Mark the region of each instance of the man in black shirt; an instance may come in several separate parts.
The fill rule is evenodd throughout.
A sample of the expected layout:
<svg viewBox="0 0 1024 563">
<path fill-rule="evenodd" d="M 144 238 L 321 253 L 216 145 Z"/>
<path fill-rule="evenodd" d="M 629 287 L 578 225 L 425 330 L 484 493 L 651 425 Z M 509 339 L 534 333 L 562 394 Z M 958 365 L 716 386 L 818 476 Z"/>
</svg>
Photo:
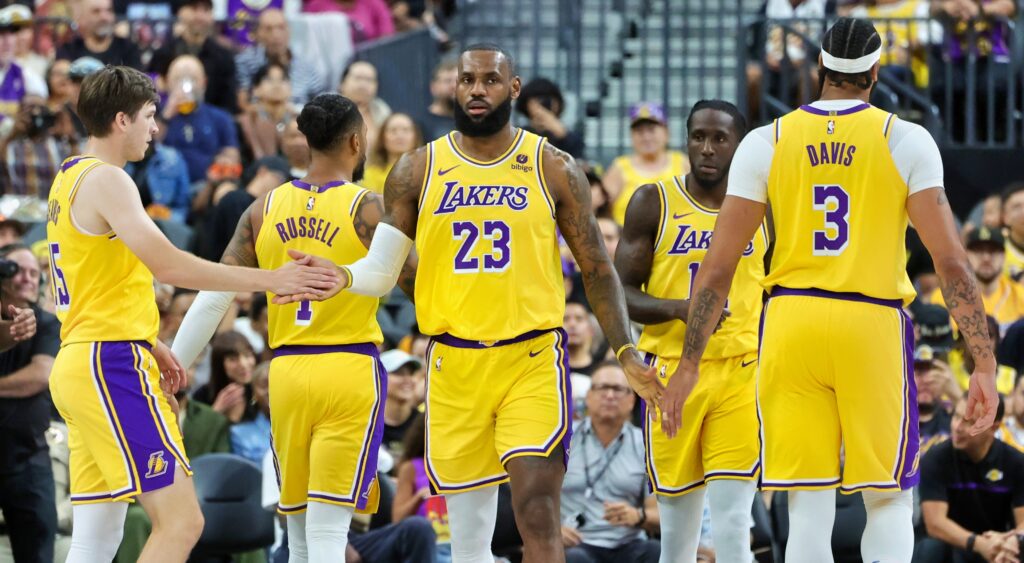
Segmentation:
<svg viewBox="0 0 1024 563">
<path fill-rule="evenodd" d="M 82 57 L 88 56 L 110 65 L 123 65 L 142 70 L 139 50 L 131 41 L 114 35 L 115 17 L 111 0 L 80 0 L 75 11 L 75 19 L 77 34 L 74 39 L 57 49 L 56 59 L 74 61 Z"/>
<path fill-rule="evenodd" d="M 941 360 L 938 353 L 930 345 L 922 344 L 917 347 L 914 357 L 914 372 L 917 391 L 917 400 L 919 412 L 919 426 L 921 445 L 921 455 L 925 454 L 931 447 L 948 439 L 950 435 L 952 416 L 943 397 L 947 395 L 954 401 L 958 400 L 962 393 L 947 364 Z"/>
<path fill-rule="evenodd" d="M 45 435 L 50 420 L 51 406 L 48 390 L 48 379 L 55 356 L 60 346 L 58 321 L 54 316 L 37 308 L 34 303 L 39 294 L 40 271 L 36 258 L 25 245 L 13 244 L 0 249 L 1 256 L 18 264 L 18 272 L 0 283 L 0 300 L 10 313 L 14 307 L 25 309 L 35 331 L 29 338 L 16 343 L 0 341 L 0 349 L 7 348 L 0 355 L 0 509 L 3 513 L 15 561 L 22 562 L 52 562 L 57 521 L 54 482 Z M 7 336 L 10 328 L 0 325 L 0 335 Z"/>
<path fill-rule="evenodd" d="M 185 0 L 178 6 L 176 15 L 182 26 L 182 34 L 154 53 L 150 64 L 150 71 L 166 77 L 172 61 L 178 56 L 187 54 L 197 57 L 203 65 L 207 79 L 205 101 L 234 115 L 239 113 L 236 68 L 234 57 L 230 50 L 220 44 L 214 35 L 215 31 L 211 0 Z"/>
<path fill-rule="evenodd" d="M 966 400 L 959 400 L 953 415 L 951 439 L 932 447 L 921 462 L 921 507 L 929 537 L 918 544 L 913 561 L 925 563 L 951 561 L 973 562 L 992 561 L 1008 534 L 1017 528 L 1024 529 L 1024 454 L 994 437 L 1004 413 L 1004 405 L 1001 398 L 996 417 L 991 428 L 976 436 L 970 436 L 970 425 L 964 422 Z"/>
</svg>

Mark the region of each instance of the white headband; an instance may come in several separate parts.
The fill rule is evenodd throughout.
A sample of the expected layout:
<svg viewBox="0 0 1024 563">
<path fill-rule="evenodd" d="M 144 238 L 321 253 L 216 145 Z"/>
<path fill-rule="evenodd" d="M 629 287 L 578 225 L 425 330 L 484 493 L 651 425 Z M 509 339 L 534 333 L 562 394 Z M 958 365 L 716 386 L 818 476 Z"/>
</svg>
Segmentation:
<svg viewBox="0 0 1024 563">
<path fill-rule="evenodd" d="M 846 59 L 833 56 L 823 49 L 821 51 L 822 62 L 825 68 L 838 72 L 849 74 L 854 74 L 864 72 L 870 70 L 874 64 L 880 60 L 881 52 L 881 46 L 873 52 L 861 57 L 854 59 Z"/>
</svg>

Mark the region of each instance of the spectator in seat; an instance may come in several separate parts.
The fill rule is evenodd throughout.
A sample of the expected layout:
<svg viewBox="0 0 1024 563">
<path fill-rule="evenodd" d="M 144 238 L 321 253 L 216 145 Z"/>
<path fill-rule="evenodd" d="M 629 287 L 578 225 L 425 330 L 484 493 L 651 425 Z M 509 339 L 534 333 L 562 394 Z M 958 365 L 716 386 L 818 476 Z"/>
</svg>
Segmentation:
<svg viewBox="0 0 1024 563">
<path fill-rule="evenodd" d="M 435 67 L 430 84 L 430 91 L 433 101 L 427 109 L 427 114 L 421 118 L 420 127 L 425 141 L 430 142 L 445 135 L 454 130 L 454 114 L 455 94 L 458 72 L 457 61 L 450 59 L 444 59 Z"/>
<path fill-rule="evenodd" d="M 189 217 L 192 193 L 187 164 L 181 152 L 163 142 L 168 131 L 162 127 L 153 138 L 143 159 L 137 162 L 129 162 L 125 168 L 137 185 L 147 212 L 154 220 L 171 221 L 184 225 Z"/>
<path fill-rule="evenodd" d="M 381 362 L 388 374 L 388 382 L 384 413 L 385 428 L 382 443 L 394 457 L 401 458 L 401 448 L 407 432 L 412 426 L 424 398 L 422 394 L 422 385 L 424 376 L 422 360 L 398 349 L 388 351 L 380 355 Z"/>
<path fill-rule="evenodd" d="M 0 248 L 0 256 L 17 264 L 19 271 L 0 282 L 0 301 L 3 305 L 3 318 L 0 323 L 0 448 L 0 508 L 11 543 L 14 560 L 19 562 L 51 563 L 54 559 L 54 543 L 57 526 L 54 478 L 46 438 L 52 407 L 48 391 L 48 380 L 55 356 L 60 346 L 59 323 L 55 317 L 38 309 L 35 303 L 39 296 L 40 270 L 37 260 L 27 246 L 15 244 Z"/>
<path fill-rule="evenodd" d="M 1006 331 L 1006 335 L 1000 344 L 997 350 L 997 357 L 1000 364 L 1008 366 L 1012 368 L 1019 374 L 1024 374 L 1024 317 L 1009 326 Z"/>
<path fill-rule="evenodd" d="M 850 17 L 873 20 L 875 27 L 883 37 L 879 73 L 880 77 L 887 77 L 920 88 L 927 88 L 929 79 L 929 71 L 927 61 L 927 50 L 934 38 L 936 42 L 942 37 L 940 28 L 936 29 L 926 22 L 899 21 L 914 18 L 928 19 L 930 6 L 928 0 L 876 0 L 869 4 L 856 6 L 849 13 Z"/>
<path fill-rule="evenodd" d="M 575 374 L 591 376 L 598 363 L 593 356 L 593 351 L 595 336 L 595 328 L 589 310 L 580 302 L 570 301 L 566 303 L 563 319 L 564 329 L 567 335 L 567 346 L 570 370 Z"/>
<path fill-rule="evenodd" d="M 1011 324 L 1024 316 L 1024 286 L 1004 274 L 1004 267 L 1006 256 L 1006 240 L 1000 230 L 982 227 L 969 233 L 966 244 L 967 256 L 981 290 L 986 314 L 995 318 L 999 324 L 1000 334 Z M 940 305 L 945 306 L 941 292 L 938 288 L 932 295 L 932 302 Z M 1005 388 L 1001 392 L 1005 393 L 1010 390 Z"/>
<path fill-rule="evenodd" d="M 238 148 L 238 139 L 236 127 L 231 115 L 223 109 L 204 102 L 204 95 L 208 87 L 214 87 L 207 80 L 207 75 L 200 60 L 190 55 L 181 55 L 169 66 L 166 77 L 169 89 L 168 99 L 162 110 L 161 116 L 166 124 L 167 132 L 164 142 L 180 151 L 187 164 L 190 183 L 204 182 L 207 171 L 217 154 L 226 147 Z"/>
<path fill-rule="evenodd" d="M 346 68 L 342 76 L 338 91 L 343 96 L 349 99 L 357 105 L 367 126 L 367 137 L 368 149 L 372 151 L 375 146 L 377 134 L 379 127 L 390 113 L 391 109 L 386 102 L 377 97 L 378 87 L 378 75 L 377 70 L 372 63 L 365 61 L 353 61 Z"/>
<path fill-rule="evenodd" d="M 601 219 L 603 218 L 612 219 L 612 215 L 610 198 L 607 190 L 604 185 L 602 176 L 595 168 L 595 167 L 585 163 L 584 167 L 584 171 L 591 189 L 591 207 L 596 218 Z"/>
<path fill-rule="evenodd" d="M 9 134 L 0 141 L 0 157 L 3 163 L 2 183 L 6 194 L 34 196 L 44 200 L 48 197 L 50 187 L 63 161 L 70 156 L 78 152 L 78 144 L 69 115 L 62 113 L 54 113 L 46 104 L 46 99 L 35 95 L 26 95 Z"/>
<path fill-rule="evenodd" d="M 584 150 L 584 141 L 582 135 L 566 126 L 560 117 L 566 106 L 559 86 L 545 78 L 536 78 L 524 85 L 515 103 L 517 112 L 529 119 L 529 124 L 525 129 L 548 139 L 551 144 L 577 158 L 582 158 Z"/>
<path fill-rule="evenodd" d="M 35 30 L 34 25 L 31 25 L 32 17 L 31 11 L 23 14 L 26 20 L 29 20 L 30 25 L 22 25 L 16 34 L 15 55 L 15 62 L 26 72 L 45 79 L 51 60 L 34 50 Z"/>
<path fill-rule="evenodd" d="M 239 113 L 238 98 L 237 75 L 234 56 L 230 50 L 219 43 L 215 34 L 215 25 L 212 7 L 212 0 L 183 0 L 177 7 L 176 15 L 181 26 L 181 34 L 166 45 L 154 53 L 149 66 L 151 72 L 164 76 L 169 75 L 169 69 L 173 62 L 183 55 L 191 55 L 200 61 L 208 81 L 208 88 L 204 89 L 205 101 L 233 115 Z"/>
<path fill-rule="evenodd" d="M 272 62 L 276 62 L 286 68 L 291 81 L 291 91 L 290 98 L 293 103 L 301 105 L 321 93 L 329 89 L 324 78 L 316 67 L 301 59 L 294 57 L 289 47 L 290 33 L 287 21 L 283 12 L 275 8 L 269 8 L 259 13 L 254 34 L 256 43 L 248 47 L 234 58 L 237 71 L 237 84 L 240 96 L 240 105 L 245 108 L 249 99 L 249 92 L 254 82 L 253 78 L 261 68 Z"/>
<path fill-rule="evenodd" d="M 305 137 L 298 128 L 297 121 L 293 119 L 286 126 L 283 134 L 281 151 L 288 162 L 290 168 L 289 173 L 292 178 L 301 178 L 305 176 L 310 162 L 310 153 L 307 141 Z"/>
<path fill-rule="evenodd" d="M 47 103 L 50 108 L 55 111 L 61 111 L 72 99 L 74 85 L 71 80 L 70 75 L 71 60 L 59 59 L 50 63 L 44 74 L 48 93 L 48 99 Z"/>
<path fill-rule="evenodd" d="M 283 134 L 286 126 L 298 116 L 299 109 L 290 102 L 290 94 L 292 87 L 287 67 L 280 63 L 271 62 L 257 71 L 253 78 L 252 87 L 252 101 L 238 120 L 245 144 L 250 148 L 253 160 L 280 154 Z"/>
<path fill-rule="evenodd" d="M 642 102 L 631 107 L 629 111 L 632 153 L 618 157 L 612 162 L 603 178 L 603 182 L 612 202 L 613 217 L 621 226 L 629 200 L 638 187 L 644 184 L 662 181 L 671 181 L 674 177 L 688 173 L 690 168 L 689 160 L 682 152 L 668 150 L 669 135 L 664 107 L 660 103 L 650 102 Z"/>
<path fill-rule="evenodd" d="M 645 532 L 655 533 L 660 527 L 657 502 L 648 491 L 643 432 L 629 422 L 636 398 L 618 362 L 607 362 L 599 365 L 592 375 L 592 384 L 586 396 L 587 415 L 574 431 L 570 448 L 573 453 L 568 462 L 561 494 L 562 541 L 566 548 L 566 563 L 657 563 L 660 555 L 660 543 L 646 538 Z"/>
<path fill-rule="evenodd" d="M 308 0 L 304 3 L 303 11 L 308 13 L 327 12 L 342 12 L 350 19 L 353 43 L 361 43 L 392 35 L 394 31 L 394 26 L 390 10 L 384 0 Z"/>
<path fill-rule="evenodd" d="M 948 439 L 951 432 L 952 414 L 947 406 L 946 396 L 951 398 L 954 404 L 963 394 L 948 365 L 941 358 L 942 354 L 935 351 L 929 346 L 924 344 L 917 347 L 914 356 L 914 373 L 917 390 L 917 402 L 919 414 L 919 434 L 921 442 L 920 450 L 923 456 L 932 446 Z"/>
<path fill-rule="evenodd" d="M 1005 188 L 1001 196 L 1001 222 L 1006 228 L 1005 260 L 1004 273 L 1016 281 L 1024 283 L 1024 183 L 1015 183 Z"/>
<path fill-rule="evenodd" d="M 231 426 L 230 433 L 231 451 L 257 464 L 261 464 L 264 457 L 271 447 L 270 407 L 269 398 L 269 362 L 263 362 L 257 366 L 253 372 L 251 384 L 255 414 L 252 419 Z"/>
<path fill-rule="evenodd" d="M 0 214 L 0 248 L 4 247 L 11 244 L 18 243 L 27 230 L 27 226 L 22 222 L 4 215 Z M 3 343 L 3 331 L 0 329 L 0 343 Z"/>
<path fill-rule="evenodd" d="M 253 293 L 246 316 L 234 318 L 233 329 L 247 338 L 258 358 L 269 356 L 268 342 L 268 329 L 269 319 L 267 305 L 267 298 L 265 292 Z M 269 357 L 265 359 L 269 361 Z"/>
<path fill-rule="evenodd" d="M 450 533 L 446 503 L 443 495 L 431 495 L 425 464 L 425 415 L 417 414 L 412 425 L 407 431 L 403 444 L 403 456 L 398 466 L 396 490 L 392 508 L 392 522 L 399 522 L 412 516 L 424 517 L 430 521 L 437 536 L 436 563 L 451 563 Z"/>
<path fill-rule="evenodd" d="M 12 4 L 0 9 L 0 137 L 10 132 L 24 97 L 30 93 L 45 99 L 48 95 L 45 82 L 40 76 L 27 72 L 15 61 L 17 34 L 23 27 L 32 25 L 31 12 L 26 6 L 19 4 Z"/>
<path fill-rule="evenodd" d="M 257 414 L 252 388 L 253 372 L 256 365 L 255 353 L 245 337 L 233 331 L 218 334 L 211 343 L 211 371 L 209 383 L 198 388 L 193 394 L 193 399 L 211 406 L 213 410 L 225 416 L 232 424 L 255 419 Z"/>
<path fill-rule="evenodd" d="M 403 154 L 422 146 L 423 142 L 421 134 L 412 118 L 408 115 L 403 113 L 392 113 L 382 123 L 377 137 L 378 141 L 368 156 L 363 177 L 359 185 L 374 191 L 379 194 L 383 193 L 384 184 L 388 174 L 393 166 Z"/>
<path fill-rule="evenodd" d="M 136 45 L 126 38 L 116 36 L 114 32 L 115 16 L 111 0 L 80 0 L 77 4 L 73 4 L 73 14 L 77 32 L 74 38 L 57 49 L 56 58 L 73 61 L 83 57 L 95 58 L 105 65 L 123 65 L 142 70 L 140 53 Z"/>
<path fill-rule="evenodd" d="M 994 437 L 1004 414 L 1004 406 L 1001 398 L 993 426 L 976 436 L 970 436 L 971 422 L 965 421 L 967 400 L 963 399 L 957 403 L 954 413 L 951 439 L 935 446 L 922 458 L 920 491 L 922 513 L 929 537 L 916 545 L 914 561 L 922 563 L 940 563 L 948 561 L 985 562 L 993 560 L 1009 532 L 1019 528 L 1024 530 L 1024 454 Z"/>
</svg>

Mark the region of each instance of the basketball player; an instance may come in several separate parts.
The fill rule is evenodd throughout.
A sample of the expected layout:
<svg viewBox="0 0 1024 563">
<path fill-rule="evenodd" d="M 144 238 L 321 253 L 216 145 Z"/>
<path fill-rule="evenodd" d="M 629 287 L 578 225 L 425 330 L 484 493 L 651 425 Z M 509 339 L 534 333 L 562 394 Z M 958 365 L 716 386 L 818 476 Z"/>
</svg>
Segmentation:
<svg viewBox="0 0 1024 563">
<path fill-rule="evenodd" d="M 716 559 L 728 563 L 750 561 L 749 520 L 759 466 L 758 426 L 755 401 L 758 320 L 762 302 L 765 254 L 769 243 L 766 230 L 762 224 L 744 250 L 729 298 L 730 315 L 712 338 L 701 363 L 702 378 L 689 397 L 680 433 L 670 439 L 657 425 L 644 425 L 648 475 L 662 515 L 662 563 L 696 560 L 706 485 L 708 492 Z M 645 325 L 637 347 L 664 378 L 676 372 L 693 278 L 705 255 L 726 190 L 731 158 L 746 131 L 746 121 L 735 105 L 719 100 L 702 100 L 692 107 L 687 123 L 691 172 L 670 182 L 642 185 L 629 201 L 615 262 L 625 289 L 631 319 Z"/>
<path fill-rule="evenodd" d="M 126 162 L 141 160 L 156 129 L 154 118 L 158 98 L 150 79 L 134 69 L 108 66 L 85 79 L 78 105 L 79 115 L 90 134 L 85 154 L 64 161 L 49 193 L 48 234 L 52 287 L 61 328 L 62 347 L 55 360 L 49 384 L 53 400 L 68 425 L 74 527 L 68 562 L 111 561 L 119 545 L 128 502 L 137 499 L 152 519 L 153 528 L 139 561 L 185 561 L 204 524 L 189 476 L 191 472 L 171 405 L 164 393 L 173 394 L 185 380 L 186 373 L 167 347 L 157 341 L 158 321 L 153 278 L 177 286 L 225 290 L 266 291 L 303 298 L 319 298 L 338 284 L 335 272 L 291 263 L 271 272 L 212 264 L 173 247 L 145 213 L 137 188 L 122 169 Z"/>
<path fill-rule="evenodd" d="M 349 292 L 319 303 L 269 304 L 269 342 L 274 354 L 270 366 L 270 397 L 272 441 L 282 490 L 278 511 L 286 516 L 291 562 L 342 562 L 353 511 L 375 512 L 377 505 L 376 482 L 377 454 L 383 434 L 383 405 L 387 378 L 376 351 L 383 338 L 375 317 L 379 300 Z M 310 147 L 312 160 L 305 177 L 285 184 L 256 200 L 242 217 L 222 259 L 223 263 L 271 268 L 288 261 L 288 251 L 314 253 L 336 263 L 349 263 L 365 256 L 372 237 L 368 225 L 377 223 L 384 212 L 381 197 L 351 182 L 364 164 L 366 148 L 366 127 L 356 104 L 338 94 L 321 94 L 306 104 L 296 120 Z M 202 292 L 185 316 L 172 349 L 186 366 L 192 363 L 215 332 L 235 295 L 228 292 Z"/>
<path fill-rule="evenodd" d="M 968 417 L 976 433 L 991 427 L 998 402 L 994 382 L 995 364 L 978 287 L 970 271 L 942 185 L 942 164 L 936 145 L 926 131 L 867 104 L 877 73 L 882 41 L 870 21 L 840 18 L 824 35 L 819 68 L 821 99 L 748 134 L 737 150 L 711 248 L 700 268 L 688 316 L 683 358 L 665 393 L 663 425 L 670 437 L 678 434 L 685 400 L 698 383 L 699 363 L 725 302 L 737 264 L 765 216 L 767 202 L 771 202 L 775 236 L 770 268 L 763 284 L 771 295 L 763 311 L 758 382 L 758 402 L 762 435 L 762 485 L 768 490 L 790 490 L 790 534 L 786 562 L 831 562 L 830 536 L 835 510 L 834 488 L 849 493 L 862 490 L 868 519 L 861 545 L 864 561 L 910 562 L 913 546 L 911 487 L 919 481 L 916 394 L 912 372 L 912 328 L 902 309 L 915 295 L 907 274 L 904 238 L 909 217 L 933 259 L 945 299 L 978 362 L 970 383 Z M 840 448 L 845 452 L 845 464 L 840 468 Z"/>
<path fill-rule="evenodd" d="M 647 402 L 658 402 L 661 385 L 631 344 L 623 293 L 591 211 L 588 180 L 570 156 L 510 123 L 511 106 L 521 87 L 510 56 L 494 45 L 470 46 L 460 54 L 455 113 L 456 131 L 402 157 L 388 177 L 384 193 L 386 217 L 376 230 L 367 258 L 344 268 L 353 292 L 381 296 L 393 286 L 415 237 L 419 263 L 414 282 L 403 287 L 414 291 L 419 329 L 433 338 L 428 350 L 427 427 L 427 470 L 432 489 L 446 496 L 451 528 L 453 561 L 460 563 L 491 563 L 490 545 L 496 516 L 497 484 L 511 480 L 516 521 L 524 542 L 524 562 L 564 562 L 560 531 L 559 496 L 571 430 L 571 394 L 562 320 L 565 296 L 555 228 L 565 237 L 581 269 L 591 304 L 632 385 Z"/>
</svg>

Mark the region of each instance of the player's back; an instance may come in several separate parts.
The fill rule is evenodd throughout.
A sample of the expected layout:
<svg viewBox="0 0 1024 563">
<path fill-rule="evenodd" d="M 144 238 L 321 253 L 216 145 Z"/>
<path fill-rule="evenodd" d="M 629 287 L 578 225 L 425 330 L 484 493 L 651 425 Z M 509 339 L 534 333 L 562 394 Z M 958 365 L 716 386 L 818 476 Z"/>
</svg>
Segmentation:
<svg viewBox="0 0 1024 563">
<path fill-rule="evenodd" d="M 425 334 L 435 335 L 445 333 L 470 340 L 491 341 L 509 339 L 531 331 L 561 327 L 564 308 L 564 292 L 554 214 L 554 202 L 545 185 L 541 168 L 544 139 L 520 129 L 513 143 L 501 157 L 489 162 L 476 161 L 458 149 L 452 133 L 429 144 L 428 163 L 421 194 L 416 240 L 419 261 L 415 289 L 419 329 Z"/>
<path fill-rule="evenodd" d="M 80 191 L 83 181 L 92 170 L 106 164 L 95 157 L 80 156 L 67 159 L 62 164 L 49 192 L 47 227 L 51 288 L 56 304 L 56 313 L 62 324 L 61 333 L 62 345 L 83 342 L 106 341 L 146 341 L 154 344 L 159 328 L 159 315 L 156 303 L 152 273 L 113 232 L 91 234 L 78 226 L 71 212 L 71 207 L 76 197 L 89 197 Z"/>
<path fill-rule="evenodd" d="M 368 251 L 357 235 L 353 220 L 360 203 L 369 192 L 354 183 L 336 182 L 317 187 L 298 180 L 278 186 L 268 194 L 263 206 L 263 222 L 255 244 L 258 262 L 262 269 L 275 269 L 290 261 L 287 250 L 292 249 L 319 256 L 339 264 L 351 263 L 365 256 Z M 333 345 L 382 342 L 382 334 L 376 319 L 378 299 L 342 291 L 330 299 L 314 303 L 307 301 L 282 305 L 268 304 L 270 348 L 287 345 Z"/>
<path fill-rule="evenodd" d="M 806 105 L 773 123 L 774 153 L 767 182 L 768 196 L 772 209 L 776 239 L 769 273 L 764 282 L 766 289 L 778 286 L 794 289 L 814 288 L 828 291 L 856 293 L 879 299 L 911 301 L 915 294 L 905 269 L 906 262 L 905 235 L 908 222 L 906 207 L 909 188 L 893 157 L 892 138 L 896 117 L 865 103 L 843 110 L 829 111 Z"/>
<path fill-rule="evenodd" d="M 662 214 L 649 278 L 645 288 L 648 294 L 661 299 L 689 299 L 699 266 L 707 253 L 719 211 L 702 206 L 689 192 L 684 176 L 669 181 L 657 184 Z M 719 359 L 740 356 L 757 350 L 757 328 L 762 302 L 761 283 L 764 277 L 764 258 L 768 244 L 767 232 L 763 224 L 745 250 L 736 271 L 728 298 L 728 308 L 731 314 L 709 340 L 703 359 Z M 686 327 L 682 320 L 644 326 L 638 345 L 639 349 L 662 358 L 677 358 L 681 355 Z"/>
</svg>

